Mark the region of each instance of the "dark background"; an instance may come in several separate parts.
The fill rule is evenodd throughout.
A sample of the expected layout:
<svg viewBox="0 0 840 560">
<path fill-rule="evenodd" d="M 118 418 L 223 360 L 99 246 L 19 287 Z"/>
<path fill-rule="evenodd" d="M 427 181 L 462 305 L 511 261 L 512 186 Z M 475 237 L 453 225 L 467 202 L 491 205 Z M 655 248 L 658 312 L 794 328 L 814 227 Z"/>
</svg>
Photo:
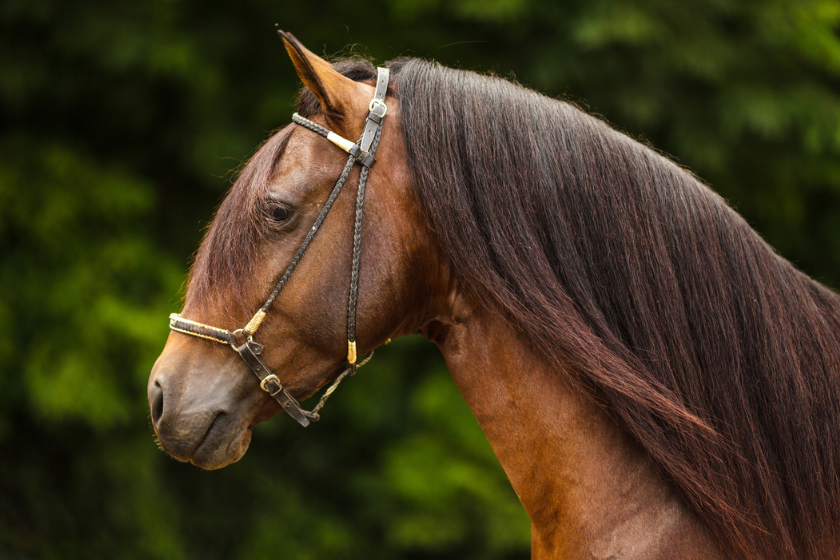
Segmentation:
<svg viewBox="0 0 840 560">
<path fill-rule="evenodd" d="M 380 62 L 402 55 L 433 58 L 451 66 L 500 74 L 551 95 L 577 102 L 629 134 L 671 155 L 728 199 L 785 257 L 828 285 L 840 284 L 840 0 L 379 0 L 371 2 L 197 1 L 192 0 L 104 1 L 1 0 L 0 5 L 0 558 L 296 558 L 528 558 L 529 523 L 498 463 L 431 344 L 414 336 L 388 346 L 332 399 L 321 423 L 304 430 L 284 416 L 257 427 L 250 451 L 239 463 L 214 473 L 177 463 L 155 447 L 145 395 L 148 373 L 167 336 L 167 313 L 179 310 L 180 291 L 190 258 L 237 168 L 273 130 L 289 122 L 299 82 L 274 29 L 277 22 L 320 55 L 363 54 Z"/>
</svg>

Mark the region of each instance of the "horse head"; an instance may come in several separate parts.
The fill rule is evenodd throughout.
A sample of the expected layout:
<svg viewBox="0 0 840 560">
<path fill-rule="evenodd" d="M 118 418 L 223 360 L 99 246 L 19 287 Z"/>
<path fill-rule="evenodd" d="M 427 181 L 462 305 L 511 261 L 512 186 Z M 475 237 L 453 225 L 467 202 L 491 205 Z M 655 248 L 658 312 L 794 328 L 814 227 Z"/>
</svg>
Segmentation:
<svg viewBox="0 0 840 560">
<path fill-rule="evenodd" d="M 414 201 L 399 128 L 399 107 L 389 90 L 380 110 L 372 102 L 376 94 L 376 75 L 347 77 L 302 46 L 291 34 L 281 33 L 291 59 L 309 93 L 302 94 L 300 126 L 290 125 L 272 136 L 250 160 L 219 209 L 198 252 L 189 279 L 183 311 L 172 323 L 173 330 L 151 373 L 147 389 L 154 428 L 162 447 L 176 458 L 212 470 L 239 460 L 248 448 L 252 427 L 284 409 L 269 393 L 281 386 L 286 404 L 307 398 L 358 363 L 358 357 L 393 337 L 415 331 L 429 313 L 430 291 L 441 264 Z M 333 138 L 360 138 L 372 114 L 380 117 L 373 128 L 381 128 L 375 166 L 354 165 L 340 149 L 312 130 L 330 130 Z M 243 344 L 250 339 L 259 368 L 276 375 L 276 386 L 268 381 L 222 342 Z M 284 271 L 294 271 L 281 280 L 282 293 L 261 309 Z M 350 280 L 358 282 L 358 302 L 347 303 Z M 358 194 L 362 171 L 369 174 L 363 195 Z M 338 179 L 347 180 L 343 192 L 333 197 Z M 348 322 L 355 322 L 351 340 L 348 348 Z M 364 212 L 361 231 L 355 224 Z M 259 330 L 247 328 L 257 319 Z M 361 234 L 354 248 L 354 232 Z M 354 250 L 361 257 L 354 263 Z"/>
</svg>

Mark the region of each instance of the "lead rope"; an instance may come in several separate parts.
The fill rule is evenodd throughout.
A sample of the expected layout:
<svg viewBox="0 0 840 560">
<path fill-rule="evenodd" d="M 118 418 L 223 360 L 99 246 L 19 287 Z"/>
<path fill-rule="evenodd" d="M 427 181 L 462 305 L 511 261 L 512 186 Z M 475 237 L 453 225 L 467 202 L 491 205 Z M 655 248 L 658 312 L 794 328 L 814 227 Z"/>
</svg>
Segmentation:
<svg viewBox="0 0 840 560">
<path fill-rule="evenodd" d="M 324 405 L 329 397 L 330 397 L 344 378 L 349 375 L 354 375 L 357 369 L 368 363 L 373 356 L 374 351 L 371 351 L 362 361 L 357 364 L 353 364 L 342 372 L 323 394 L 315 407 L 311 410 L 311 414 L 317 415 Z"/>
</svg>

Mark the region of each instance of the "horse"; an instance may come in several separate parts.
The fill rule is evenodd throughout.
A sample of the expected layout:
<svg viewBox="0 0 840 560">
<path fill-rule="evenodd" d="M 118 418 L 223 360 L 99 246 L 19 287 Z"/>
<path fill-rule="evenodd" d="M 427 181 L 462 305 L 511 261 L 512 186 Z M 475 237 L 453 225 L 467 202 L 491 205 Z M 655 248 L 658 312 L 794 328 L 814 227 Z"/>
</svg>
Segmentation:
<svg viewBox="0 0 840 560">
<path fill-rule="evenodd" d="M 840 298 L 775 253 L 721 197 L 672 161 L 568 103 L 549 98 L 508 81 L 415 59 L 396 59 L 378 71 L 367 61 L 326 62 L 282 30 L 280 34 L 304 87 L 294 121 L 268 139 L 244 167 L 208 229 L 189 275 L 183 311 L 170 319 L 171 334 L 149 377 L 148 392 L 153 427 L 162 447 L 174 457 L 206 469 L 221 468 L 243 457 L 255 426 L 284 410 L 305 426 L 319 414 L 303 410 L 299 402 L 356 370 L 361 356 L 397 336 L 419 333 L 437 344 L 458 387 L 471 408 L 532 522 L 532 558 L 714 559 L 723 558 L 837 559 L 840 547 Z"/>
</svg>

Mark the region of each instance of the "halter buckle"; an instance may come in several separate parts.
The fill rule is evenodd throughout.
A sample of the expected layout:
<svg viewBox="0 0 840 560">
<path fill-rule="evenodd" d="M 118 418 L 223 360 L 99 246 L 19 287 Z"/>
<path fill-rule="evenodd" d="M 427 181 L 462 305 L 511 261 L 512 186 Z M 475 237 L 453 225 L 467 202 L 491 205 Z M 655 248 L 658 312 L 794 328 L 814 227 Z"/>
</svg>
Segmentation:
<svg viewBox="0 0 840 560">
<path fill-rule="evenodd" d="M 387 112 L 387 107 L 384 102 L 374 98 L 369 104 L 369 111 L 374 114 L 381 118 L 385 116 Z M 381 106 L 381 113 L 377 112 L 375 109 Z"/>
<path fill-rule="evenodd" d="M 267 383 L 272 381 L 276 382 L 278 386 L 282 387 L 279 378 L 274 374 L 270 374 L 260 381 L 260 385 L 261 389 L 265 391 L 270 393 L 270 390 L 266 386 Z"/>
</svg>

